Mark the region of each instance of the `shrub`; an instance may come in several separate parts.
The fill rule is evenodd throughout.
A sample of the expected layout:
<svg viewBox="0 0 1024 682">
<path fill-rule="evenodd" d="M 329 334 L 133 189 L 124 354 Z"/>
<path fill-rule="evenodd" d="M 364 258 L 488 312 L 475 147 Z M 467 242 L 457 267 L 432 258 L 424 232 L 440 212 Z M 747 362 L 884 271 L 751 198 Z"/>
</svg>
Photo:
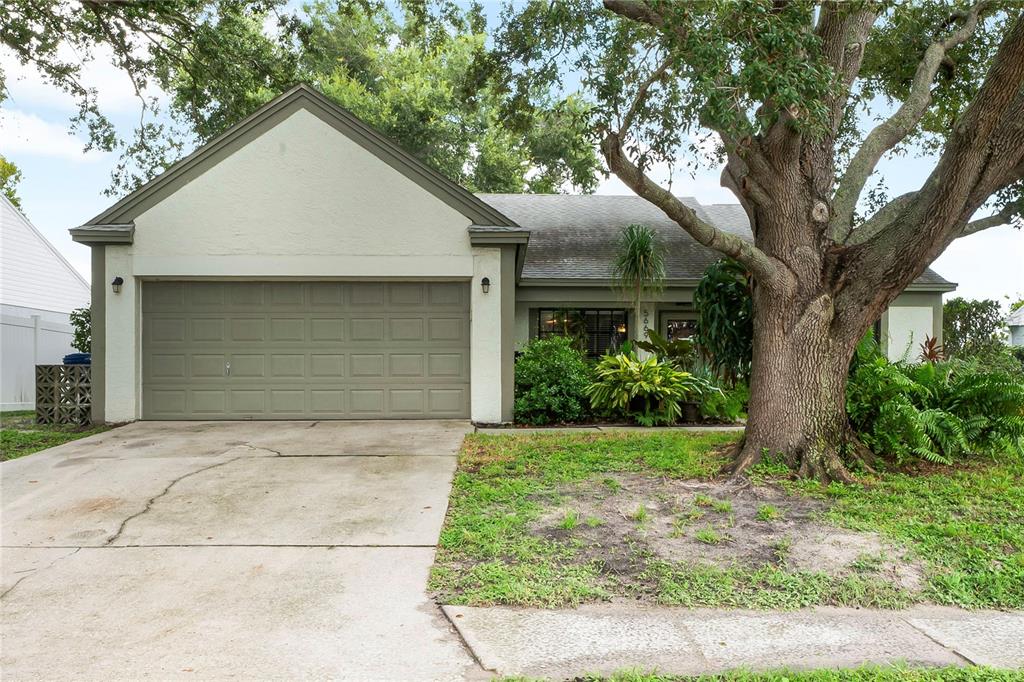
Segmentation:
<svg viewBox="0 0 1024 682">
<path fill-rule="evenodd" d="M 707 381 L 687 372 L 679 371 L 668 361 L 653 356 L 645 360 L 639 360 L 630 352 L 604 356 L 597 365 L 595 382 L 586 390 L 595 410 L 607 412 L 621 412 L 641 425 L 670 424 L 681 416 L 681 402 L 693 399 L 699 399 L 702 394 L 714 389 Z"/>
<path fill-rule="evenodd" d="M 693 305 L 698 312 L 697 329 L 695 339 L 703 356 L 720 373 L 732 382 L 746 379 L 750 374 L 753 344 L 753 305 L 751 291 L 750 277 L 744 266 L 729 258 L 725 258 L 713 264 L 706 270 L 695 291 Z"/>
<path fill-rule="evenodd" d="M 693 372 L 698 365 L 697 350 L 692 339 L 685 339 L 669 340 L 653 329 L 647 329 L 647 341 L 635 341 L 634 345 L 642 350 L 652 353 L 670 362 L 679 370 Z"/>
<path fill-rule="evenodd" d="M 1005 325 L 1000 305 L 997 300 L 971 300 L 958 297 L 946 301 L 943 307 L 943 328 L 944 348 L 947 356 L 965 359 L 1000 350 L 1003 345 Z"/>
<path fill-rule="evenodd" d="M 877 454 L 892 456 L 899 462 L 916 459 L 948 464 L 969 454 L 992 454 L 1008 452 L 1024 455 L 1024 381 L 1020 376 L 981 370 L 969 363 L 950 361 L 919 364 L 891 363 L 881 354 L 871 338 L 859 345 L 852 367 L 847 394 L 847 410 L 852 425 L 865 445 Z"/>
<path fill-rule="evenodd" d="M 703 373 L 696 373 L 706 380 L 711 388 L 702 393 L 699 405 L 701 417 L 706 420 L 729 423 L 734 423 L 746 415 L 746 408 L 750 395 L 749 387 L 744 382 L 739 382 L 730 387 L 713 373 L 709 372 Z"/>
<path fill-rule="evenodd" d="M 536 339 L 527 344 L 515 365 L 515 419 L 520 422 L 536 425 L 581 421 L 589 415 L 586 391 L 591 379 L 591 372 L 583 355 L 576 347 L 573 339 L 565 337 L 553 337 L 546 339 Z"/>
<path fill-rule="evenodd" d="M 74 330 L 72 345 L 78 351 L 84 353 L 91 353 L 91 309 L 87 307 L 73 310 L 69 316 L 69 320 Z"/>
</svg>

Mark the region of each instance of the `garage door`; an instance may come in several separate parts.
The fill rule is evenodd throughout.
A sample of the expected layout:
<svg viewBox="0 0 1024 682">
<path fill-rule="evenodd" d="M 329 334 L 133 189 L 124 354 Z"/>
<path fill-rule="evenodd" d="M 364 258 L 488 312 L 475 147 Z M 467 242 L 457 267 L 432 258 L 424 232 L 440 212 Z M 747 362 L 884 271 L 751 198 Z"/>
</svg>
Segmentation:
<svg viewBox="0 0 1024 682">
<path fill-rule="evenodd" d="M 142 300 L 143 340 L 143 416 L 147 419 L 289 419 L 464 418 L 469 416 L 469 284 L 458 282 L 144 282 Z"/>
</svg>

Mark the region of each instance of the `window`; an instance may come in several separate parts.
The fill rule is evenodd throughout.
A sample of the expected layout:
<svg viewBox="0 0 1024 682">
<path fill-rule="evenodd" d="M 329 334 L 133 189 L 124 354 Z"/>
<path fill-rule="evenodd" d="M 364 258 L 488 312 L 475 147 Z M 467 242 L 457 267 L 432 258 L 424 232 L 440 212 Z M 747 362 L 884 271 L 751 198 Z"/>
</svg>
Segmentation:
<svg viewBox="0 0 1024 682">
<path fill-rule="evenodd" d="M 673 341 L 691 338 L 696 333 L 696 320 L 676 317 L 668 317 L 664 323 L 664 335 L 667 340 Z"/>
<path fill-rule="evenodd" d="M 604 309 L 537 309 L 537 338 L 544 338 L 555 336 L 570 336 L 579 340 L 580 348 L 591 357 L 598 357 L 619 347 L 628 337 L 628 325 L 626 310 Z"/>
</svg>

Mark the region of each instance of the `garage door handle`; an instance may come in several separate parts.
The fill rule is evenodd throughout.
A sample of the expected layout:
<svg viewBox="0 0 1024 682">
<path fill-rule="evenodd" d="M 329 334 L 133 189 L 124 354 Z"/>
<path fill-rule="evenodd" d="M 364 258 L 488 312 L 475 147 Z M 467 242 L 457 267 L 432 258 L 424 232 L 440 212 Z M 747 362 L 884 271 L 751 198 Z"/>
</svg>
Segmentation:
<svg viewBox="0 0 1024 682">
<path fill-rule="evenodd" d="M 229 377 L 230 376 L 231 370 L 231 365 L 229 361 L 227 364 L 226 362 L 226 373 Z"/>
</svg>

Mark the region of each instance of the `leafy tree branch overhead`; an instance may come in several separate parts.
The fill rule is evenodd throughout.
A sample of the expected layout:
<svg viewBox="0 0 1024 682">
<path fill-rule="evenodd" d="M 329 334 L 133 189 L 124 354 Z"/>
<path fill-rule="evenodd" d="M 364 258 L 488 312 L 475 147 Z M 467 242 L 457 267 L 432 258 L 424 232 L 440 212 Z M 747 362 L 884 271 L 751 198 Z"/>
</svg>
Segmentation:
<svg viewBox="0 0 1024 682">
<path fill-rule="evenodd" d="M 122 154 L 108 193 L 120 195 L 140 185 L 179 158 L 192 143 L 205 143 L 296 82 L 308 82 L 394 138 L 450 178 L 474 190 L 502 192 L 557 191 L 566 186 L 589 192 L 596 185 L 599 158 L 587 135 L 589 108 L 579 96 L 556 97 L 541 89 L 516 102 L 516 117 L 504 116 L 511 109 L 510 92 L 482 78 L 480 65 L 491 59 L 485 19 L 479 7 L 464 8 L 446 0 L 424 4 L 415 0 L 392 3 L 356 0 L 320 1 L 296 11 L 280 0 L 232 0 L 168 2 L 62 2 L 58 0 L 14 0 L 0 8 L 0 38 L 23 63 L 34 65 L 53 86 L 72 95 L 80 108 L 72 124 L 87 135 L 89 147 Z M 131 82 L 140 102 L 140 117 L 131 137 L 121 139 L 83 74 L 83 63 L 109 55 Z"/>
<path fill-rule="evenodd" d="M 961 236 L 1009 222 L 1020 228 L 1024 171 L 1024 21 L 1017 3 L 741 1 L 604 0 L 601 6 L 582 0 L 531 3 L 521 10 L 508 10 L 500 42 L 506 77 L 523 90 L 562 83 L 577 72 L 594 101 L 597 138 L 609 169 L 636 193 L 655 204 L 699 242 L 741 262 L 754 277 L 754 346 L 750 411 L 745 445 L 738 451 L 734 471 L 743 471 L 767 451 L 784 453 L 797 472 L 825 480 L 850 480 L 848 465 L 863 450 L 850 429 L 843 400 L 849 362 L 858 341 L 887 307 L 951 242 Z M 722 181 L 746 208 L 754 236 L 752 243 L 708 224 L 650 175 L 653 165 L 693 155 L 693 134 L 715 134 L 720 142 L 714 156 L 724 162 Z M 883 157 L 916 149 L 935 155 L 939 161 L 917 190 L 884 202 L 864 191 Z"/>
</svg>

